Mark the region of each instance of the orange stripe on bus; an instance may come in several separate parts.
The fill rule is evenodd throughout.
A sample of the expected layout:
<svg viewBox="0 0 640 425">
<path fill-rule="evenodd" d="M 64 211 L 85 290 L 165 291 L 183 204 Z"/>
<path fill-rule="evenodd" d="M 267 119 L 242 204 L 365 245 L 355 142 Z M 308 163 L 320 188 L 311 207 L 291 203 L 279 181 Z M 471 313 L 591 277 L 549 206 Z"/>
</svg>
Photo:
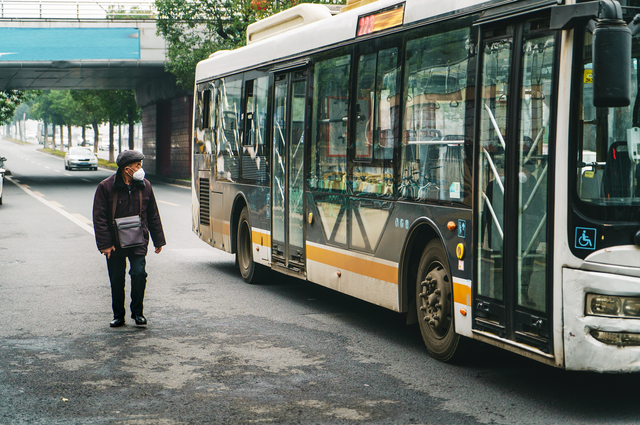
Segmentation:
<svg viewBox="0 0 640 425">
<path fill-rule="evenodd" d="M 306 249 L 307 259 L 335 267 L 344 270 L 392 283 L 397 285 L 398 268 L 368 260 L 354 257 L 313 246 L 307 245 Z"/>
<path fill-rule="evenodd" d="M 454 280 L 453 285 L 453 290 L 454 302 L 465 305 L 468 305 L 467 300 L 471 301 L 471 287 L 458 283 L 457 284 Z"/>
<path fill-rule="evenodd" d="M 231 234 L 230 229 L 230 225 L 227 223 L 223 223 L 223 234 L 227 236 L 230 236 Z"/>
<path fill-rule="evenodd" d="M 270 235 L 268 234 L 253 230 L 252 233 L 252 242 L 259 245 L 264 246 L 270 247 L 271 246 L 271 242 Z"/>
</svg>

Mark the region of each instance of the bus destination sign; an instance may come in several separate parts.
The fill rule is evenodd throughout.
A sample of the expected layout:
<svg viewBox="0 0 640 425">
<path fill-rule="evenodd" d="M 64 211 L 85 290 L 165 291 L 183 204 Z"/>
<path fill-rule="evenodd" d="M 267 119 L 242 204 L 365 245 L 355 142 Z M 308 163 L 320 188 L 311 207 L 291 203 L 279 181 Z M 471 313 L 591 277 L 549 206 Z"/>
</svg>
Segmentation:
<svg viewBox="0 0 640 425">
<path fill-rule="evenodd" d="M 400 4 L 392 8 L 359 17 L 357 29 L 357 36 L 361 36 L 387 29 L 402 25 L 403 21 L 404 4 Z"/>
</svg>

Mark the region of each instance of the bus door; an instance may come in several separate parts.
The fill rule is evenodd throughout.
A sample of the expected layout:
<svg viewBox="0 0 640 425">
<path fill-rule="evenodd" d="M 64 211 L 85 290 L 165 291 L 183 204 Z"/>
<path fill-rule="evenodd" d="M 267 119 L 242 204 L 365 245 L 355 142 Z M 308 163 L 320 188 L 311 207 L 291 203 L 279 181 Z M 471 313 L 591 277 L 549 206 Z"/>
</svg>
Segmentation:
<svg viewBox="0 0 640 425">
<path fill-rule="evenodd" d="M 303 194 L 304 182 L 304 140 L 307 82 L 307 73 L 304 69 L 274 75 L 273 146 L 271 193 L 272 207 L 272 267 L 284 267 L 296 273 L 304 273 L 305 266 L 304 221 L 304 198 Z"/>
<path fill-rule="evenodd" d="M 556 81 L 557 43 L 556 33 L 549 30 L 549 18 L 543 16 L 517 24 L 482 26 L 478 53 L 479 69 L 476 113 L 477 149 L 476 212 L 475 240 L 477 251 L 476 284 L 474 290 L 474 329 L 534 347 L 545 353 L 551 353 L 552 271 L 551 263 L 552 207 L 548 193 L 550 174 L 549 152 L 553 152 Z"/>
</svg>

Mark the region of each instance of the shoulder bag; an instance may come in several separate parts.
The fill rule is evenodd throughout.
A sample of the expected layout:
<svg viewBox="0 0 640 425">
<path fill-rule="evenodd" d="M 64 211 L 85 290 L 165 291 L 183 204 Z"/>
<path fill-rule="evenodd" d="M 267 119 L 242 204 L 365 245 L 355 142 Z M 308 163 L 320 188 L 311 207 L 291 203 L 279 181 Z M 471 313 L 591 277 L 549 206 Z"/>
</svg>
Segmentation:
<svg viewBox="0 0 640 425">
<path fill-rule="evenodd" d="M 130 248 L 144 245 L 145 241 L 142 226 L 142 220 L 141 216 L 142 208 L 142 195 L 140 191 L 138 191 L 140 205 L 139 214 L 134 216 L 115 218 L 116 205 L 117 205 L 118 190 L 114 190 L 112 206 L 112 215 L 113 225 L 115 232 L 116 243 L 122 248 Z"/>
</svg>

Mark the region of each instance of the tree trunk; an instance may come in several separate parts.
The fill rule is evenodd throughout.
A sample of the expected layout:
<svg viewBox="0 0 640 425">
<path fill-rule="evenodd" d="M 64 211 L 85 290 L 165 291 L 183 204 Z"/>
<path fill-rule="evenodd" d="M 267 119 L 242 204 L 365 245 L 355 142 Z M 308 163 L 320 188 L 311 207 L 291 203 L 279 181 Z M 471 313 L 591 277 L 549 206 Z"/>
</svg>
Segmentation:
<svg viewBox="0 0 640 425">
<path fill-rule="evenodd" d="M 121 153 L 122 151 L 122 131 L 120 123 L 118 126 L 118 152 Z"/>
<path fill-rule="evenodd" d="M 53 131 L 52 132 L 52 149 L 56 150 L 56 137 L 55 128 L 55 124 L 52 124 Z M 46 131 L 48 132 L 48 127 Z"/>
<path fill-rule="evenodd" d="M 128 129 L 129 137 L 128 135 L 129 141 L 129 149 L 131 150 L 135 149 L 134 138 L 134 127 L 133 118 L 132 114 L 128 114 Z"/>
<path fill-rule="evenodd" d="M 115 162 L 114 151 L 114 126 L 112 121 L 110 119 L 109 124 L 109 160 L 110 164 Z"/>
<path fill-rule="evenodd" d="M 48 122 L 45 120 L 43 121 L 44 125 L 44 129 L 43 140 L 44 148 L 47 149 L 49 144 L 48 139 Z"/>
<path fill-rule="evenodd" d="M 98 123 L 95 121 L 94 121 L 91 123 L 94 131 L 94 152 L 97 156 L 98 153 L 99 141 L 99 134 Z"/>
<path fill-rule="evenodd" d="M 21 121 L 17 121 L 16 124 L 18 128 L 19 136 L 19 140 L 23 142 L 25 141 L 24 138 L 22 121 L 20 120 Z"/>
<path fill-rule="evenodd" d="M 86 126 L 84 123 L 82 126 L 82 144 L 81 144 L 84 148 L 86 145 Z"/>
<path fill-rule="evenodd" d="M 69 143 L 68 147 L 70 150 L 73 145 L 72 138 L 72 131 L 71 124 L 67 124 L 68 133 Z"/>
<path fill-rule="evenodd" d="M 64 134 L 63 128 L 64 130 L 64 126 L 61 123 L 60 128 L 60 132 L 61 148 L 60 150 L 64 152 L 64 137 L 63 132 Z"/>
</svg>

